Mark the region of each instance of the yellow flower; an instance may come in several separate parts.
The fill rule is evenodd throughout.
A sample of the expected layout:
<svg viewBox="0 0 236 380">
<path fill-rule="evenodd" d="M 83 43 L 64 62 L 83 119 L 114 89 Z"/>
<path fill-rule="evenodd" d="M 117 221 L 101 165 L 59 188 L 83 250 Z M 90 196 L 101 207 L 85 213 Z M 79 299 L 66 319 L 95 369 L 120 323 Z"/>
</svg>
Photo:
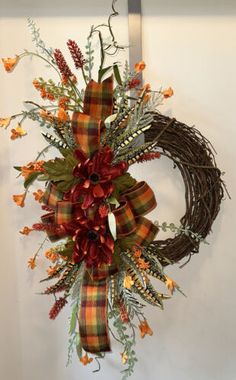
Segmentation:
<svg viewBox="0 0 236 380">
<path fill-rule="evenodd" d="M 32 257 L 34 258 L 29 258 L 28 263 L 28 267 L 33 270 L 36 266 L 36 262 L 34 261 L 36 261 L 36 257 Z"/>
<path fill-rule="evenodd" d="M 6 128 L 8 127 L 10 123 L 12 118 L 10 117 L 8 118 L 0 118 L 0 127 Z"/>
<path fill-rule="evenodd" d="M 19 232 L 24 235 L 29 235 L 30 232 L 34 230 L 26 226 L 21 230 Z"/>
<path fill-rule="evenodd" d="M 126 364 L 128 360 L 128 356 L 126 351 L 122 353 L 121 354 L 122 364 L 126 365 L 124 364 Z"/>
<path fill-rule="evenodd" d="M 14 140 L 18 138 L 26 135 L 28 133 L 21 127 L 22 126 L 18 123 L 16 128 L 11 130 L 12 136 L 11 134 L 11 139 Z"/>
<path fill-rule="evenodd" d="M 80 358 L 80 362 L 84 365 L 90 364 L 93 360 L 93 358 L 89 358 L 87 354 L 87 353 L 82 357 Z"/>
<path fill-rule="evenodd" d="M 2 58 L 2 62 L 6 71 L 8 72 L 12 72 L 20 59 L 20 57 L 16 55 L 14 58 Z"/>
<path fill-rule="evenodd" d="M 174 95 L 174 92 L 172 88 L 170 86 L 169 88 L 162 91 L 162 96 L 163 94 L 164 98 L 169 98 Z"/>
<path fill-rule="evenodd" d="M 148 324 L 146 318 L 143 322 L 142 320 L 139 326 L 141 338 L 144 338 L 147 333 L 150 336 L 154 335 L 152 330 Z"/>
<path fill-rule="evenodd" d="M 13 200 L 18 206 L 23 207 L 24 207 L 24 202 L 26 195 L 26 193 L 22 193 L 24 194 L 14 195 L 13 196 Z"/>
<path fill-rule="evenodd" d="M 35 201 L 39 201 L 40 202 L 44 194 L 44 192 L 40 189 L 35 192 L 33 192 L 34 198 L 35 196 Z"/>
<path fill-rule="evenodd" d="M 131 289 L 131 288 L 134 283 L 134 281 L 133 281 L 131 276 L 125 276 L 124 280 L 123 285 L 126 289 Z"/>
<path fill-rule="evenodd" d="M 170 278 L 165 275 L 165 276 L 166 277 L 165 284 L 169 290 L 172 295 L 174 291 L 177 286 L 178 286 L 177 283 Z"/>
<path fill-rule="evenodd" d="M 135 64 L 135 71 L 138 73 L 142 72 L 145 68 L 146 66 L 145 62 L 143 61 L 141 61 Z"/>
</svg>

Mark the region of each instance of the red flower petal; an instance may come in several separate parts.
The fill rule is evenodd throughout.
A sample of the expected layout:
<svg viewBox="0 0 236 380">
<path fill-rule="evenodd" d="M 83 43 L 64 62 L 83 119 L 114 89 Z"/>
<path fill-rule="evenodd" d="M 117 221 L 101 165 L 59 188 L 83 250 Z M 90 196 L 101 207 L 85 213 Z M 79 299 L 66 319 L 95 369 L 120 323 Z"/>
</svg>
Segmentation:
<svg viewBox="0 0 236 380">
<path fill-rule="evenodd" d="M 84 188 L 88 189 L 89 188 L 91 183 L 89 179 L 88 179 L 84 182 L 83 187 Z"/>
<path fill-rule="evenodd" d="M 105 193 L 104 195 L 104 191 L 100 184 L 97 184 L 93 189 L 93 196 L 96 198 L 100 198 L 104 197 Z"/>
<path fill-rule="evenodd" d="M 77 158 L 78 161 L 84 163 L 85 160 L 86 162 L 86 157 L 84 153 L 80 150 L 76 149 L 74 153 L 76 158 Z"/>
<path fill-rule="evenodd" d="M 97 257 L 98 253 L 98 248 L 97 244 L 92 242 L 91 244 L 90 242 L 89 252 L 89 256 L 93 259 L 95 259 Z"/>
<path fill-rule="evenodd" d="M 94 200 L 94 199 L 91 193 L 90 192 L 86 194 L 83 201 L 81 208 L 84 210 L 85 210 L 92 205 L 92 204 Z"/>
</svg>

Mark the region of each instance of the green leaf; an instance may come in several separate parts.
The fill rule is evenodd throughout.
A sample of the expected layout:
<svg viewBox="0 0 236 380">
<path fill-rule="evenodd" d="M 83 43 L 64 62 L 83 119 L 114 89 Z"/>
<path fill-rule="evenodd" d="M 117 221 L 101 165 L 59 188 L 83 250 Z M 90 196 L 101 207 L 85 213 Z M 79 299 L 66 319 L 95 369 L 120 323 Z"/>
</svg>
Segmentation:
<svg viewBox="0 0 236 380">
<path fill-rule="evenodd" d="M 69 261 L 72 257 L 72 255 L 74 248 L 74 243 L 75 245 L 74 241 L 70 240 L 71 241 L 68 241 L 65 245 L 64 249 L 61 251 L 60 252 L 61 255 L 64 256 L 68 257 Z"/>
<path fill-rule="evenodd" d="M 122 81 L 119 69 L 117 64 L 115 64 L 114 66 L 113 64 L 113 69 L 116 81 L 117 81 L 118 85 L 122 86 Z"/>
<path fill-rule="evenodd" d="M 100 83 L 103 77 L 112 67 L 113 66 L 109 66 L 105 68 L 99 70 L 99 75 L 98 73 L 99 77 L 99 81 Z"/>
<path fill-rule="evenodd" d="M 115 205 L 115 208 L 119 207 L 120 204 L 117 199 L 114 195 L 113 195 L 109 197 L 108 200 L 109 204 L 111 204 Z"/>
<path fill-rule="evenodd" d="M 68 157 L 69 155 L 73 155 L 73 152 L 69 149 L 60 148 L 59 150 L 61 154 L 65 157 Z"/>
<path fill-rule="evenodd" d="M 26 180 L 24 182 L 24 187 L 26 188 L 30 186 L 36 179 L 41 173 L 42 175 L 42 172 L 35 172 L 31 174 L 30 174 Z"/>
<path fill-rule="evenodd" d="M 76 303 L 73 308 L 70 322 L 70 326 L 69 331 L 70 335 L 71 335 L 75 332 L 77 320 L 78 307 L 78 303 Z"/>
<path fill-rule="evenodd" d="M 80 360 L 82 357 L 82 347 L 79 334 L 77 332 L 76 337 L 76 351 L 79 358 Z"/>
<path fill-rule="evenodd" d="M 108 217 L 108 223 L 111 234 L 115 242 L 116 238 L 117 240 L 117 235 L 116 220 L 115 215 L 111 212 L 109 212 Z"/>
<path fill-rule="evenodd" d="M 21 166 L 13 166 L 14 169 L 18 171 L 21 171 Z"/>
<path fill-rule="evenodd" d="M 37 180 L 40 181 L 48 181 L 49 180 L 49 176 L 45 174 L 42 174 L 38 176 Z"/>
<path fill-rule="evenodd" d="M 67 155 L 66 156 L 65 158 L 56 158 L 56 159 L 45 162 L 43 166 L 50 180 L 54 182 L 57 182 L 57 187 L 59 191 L 63 191 L 63 192 L 67 191 L 74 185 L 79 182 L 79 179 L 74 177 L 73 172 L 74 167 L 75 167 L 78 162 L 74 156 L 72 151 L 67 152 L 69 153 L 63 153 Z"/>
<path fill-rule="evenodd" d="M 44 163 L 43 167 L 49 176 L 51 181 L 57 182 L 66 180 L 71 179 L 72 176 L 71 169 L 66 163 L 66 161 L 65 159 L 57 158 L 54 160 L 52 160 Z"/>
<path fill-rule="evenodd" d="M 126 173 L 121 176 L 113 180 L 113 182 L 117 191 L 120 193 L 126 190 L 135 185 L 136 181 L 129 173 Z"/>
<path fill-rule="evenodd" d="M 73 179 L 65 180 L 67 181 L 62 181 L 57 183 L 57 189 L 62 192 L 65 192 L 72 188 L 73 186 L 79 182 L 79 179 L 74 177 Z"/>
</svg>

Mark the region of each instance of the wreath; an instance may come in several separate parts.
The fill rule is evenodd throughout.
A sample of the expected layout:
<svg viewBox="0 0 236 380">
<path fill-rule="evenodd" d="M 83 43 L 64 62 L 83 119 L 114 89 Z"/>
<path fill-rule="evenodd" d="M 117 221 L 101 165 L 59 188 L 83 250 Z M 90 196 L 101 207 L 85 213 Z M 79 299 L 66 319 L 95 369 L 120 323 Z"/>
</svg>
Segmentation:
<svg viewBox="0 0 236 380">
<path fill-rule="evenodd" d="M 145 132 L 145 141 L 148 142 L 158 138 L 158 147 L 162 150 L 161 155 L 173 161 L 174 167 L 179 169 L 182 177 L 185 188 L 185 197 L 186 211 L 184 215 L 180 220 L 180 225 L 174 238 L 163 240 L 157 240 L 152 243 L 158 251 L 160 255 L 174 263 L 178 262 L 187 256 L 190 260 L 192 254 L 199 252 L 199 245 L 208 235 L 211 231 L 212 225 L 219 212 L 221 203 L 227 190 L 221 177 L 222 173 L 217 167 L 211 143 L 194 127 L 190 127 L 176 120 L 170 126 L 170 118 L 159 113 L 155 113 L 152 126 L 149 130 Z M 176 227 L 173 225 L 168 226 L 165 222 L 161 229 L 169 229 L 176 233 Z M 163 261 L 163 265 L 168 264 Z"/>
<path fill-rule="evenodd" d="M 70 320 L 68 362 L 75 347 L 81 364 L 87 365 L 95 359 L 100 370 L 100 360 L 111 350 L 110 333 L 122 346 L 123 380 L 132 374 L 137 360 L 134 351 L 137 324 L 141 337 L 153 334 L 144 313 L 144 308 L 147 303 L 162 309 L 165 300 L 170 298 L 175 289 L 182 292 L 176 282 L 167 276 L 165 267 L 198 252 L 200 242 L 206 238 L 218 213 L 224 194 L 224 187 L 219 170 L 216 165 L 210 142 L 196 129 L 162 115 L 158 110 L 160 104 L 174 94 L 172 88 L 152 92 L 149 84 L 141 86 L 140 75 L 146 66 L 143 60 L 130 69 L 127 62 L 123 69 L 118 62 L 105 66 L 105 57 L 116 53 L 123 49 L 116 41 L 111 26 L 111 17 L 117 14 L 113 6 L 113 12 L 106 24 L 110 39 L 103 39 L 103 25 L 91 27 L 84 54 L 75 41 L 69 40 L 67 44 L 77 76 L 72 70 L 61 50 L 48 48 L 41 39 L 39 30 L 32 19 L 27 20 L 36 46 L 36 51 L 26 51 L 11 58 L 1 58 L 6 72 L 11 72 L 22 59 L 28 56 L 42 58 L 58 75 L 58 81 L 46 80 L 40 77 L 32 81 L 43 102 L 27 101 L 31 108 L 0 120 L 0 125 L 6 128 L 17 118 L 17 125 L 11 129 L 11 140 L 28 135 L 22 124 L 27 118 L 33 123 L 39 123 L 42 135 L 48 144 L 32 162 L 14 167 L 24 181 L 24 193 L 12 196 L 18 206 L 23 207 L 32 186 L 34 199 L 40 203 L 41 217 L 30 227 L 24 226 L 20 233 L 26 236 L 37 231 L 47 233 L 37 253 L 27 261 L 30 269 L 40 266 L 38 257 L 46 242 L 51 242 L 44 255 L 50 262 L 46 277 L 41 282 L 49 284 L 42 294 L 55 296 L 55 300 L 49 313 L 50 319 L 55 319 L 70 298 L 72 310 Z M 133 164 L 158 159 L 163 156 L 167 156 L 180 171 L 185 187 L 186 213 L 181 219 L 179 226 L 155 223 L 148 219 L 148 215 L 156 206 L 155 194 L 145 181 L 138 181 L 129 174 L 129 167 Z M 96 81 L 94 80 L 94 38 L 99 40 L 101 61 Z M 156 240 L 159 229 L 175 231 L 174 239 Z M 151 281 L 152 276 L 166 285 L 168 292 L 164 294 L 155 289 Z M 58 156 L 46 160 L 45 155 L 52 146 L 58 150 Z M 144 136 L 145 142 L 140 145 L 139 136 Z M 79 88 L 82 78 L 86 87 Z M 33 187 L 40 184 L 44 187 L 37 190 Z"/>
</svg>

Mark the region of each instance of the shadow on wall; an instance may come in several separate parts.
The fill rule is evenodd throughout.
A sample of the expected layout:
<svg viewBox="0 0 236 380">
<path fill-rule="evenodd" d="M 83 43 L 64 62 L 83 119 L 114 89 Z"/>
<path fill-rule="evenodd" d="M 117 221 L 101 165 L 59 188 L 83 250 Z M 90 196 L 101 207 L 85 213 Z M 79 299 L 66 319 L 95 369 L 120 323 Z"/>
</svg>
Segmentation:
<svg viewBox="0 0 236 380">
<path fill-rule="evenodd" d="M 34 2 L 31 0 L 1 0 L 1 17 L 16 17 L 29 15 L 33 17 L 42 16 L 40 17 L 75 16 L 81 16 L 85 17 L 94 16 L 104 16 L 104 9 L 110 10 L 111 8 L 112 0 L 86 0 L 86 5 L 84 0 L 57 0 L 56 4 L 47 0 L 41 0 L 38 2 Z M 236 0 L 164 0 L 142 0 L 142 6 L 144 15 L 160 16 L 163 15 L 202 15 L 200 16 L 209 15 L 227 15 L 231 16 L 236 14 Z M 128 0 L 117 0 L 116 8 L 119 12 L 121 6 L 122 10 L 128 4 Z"/>
</svg>

